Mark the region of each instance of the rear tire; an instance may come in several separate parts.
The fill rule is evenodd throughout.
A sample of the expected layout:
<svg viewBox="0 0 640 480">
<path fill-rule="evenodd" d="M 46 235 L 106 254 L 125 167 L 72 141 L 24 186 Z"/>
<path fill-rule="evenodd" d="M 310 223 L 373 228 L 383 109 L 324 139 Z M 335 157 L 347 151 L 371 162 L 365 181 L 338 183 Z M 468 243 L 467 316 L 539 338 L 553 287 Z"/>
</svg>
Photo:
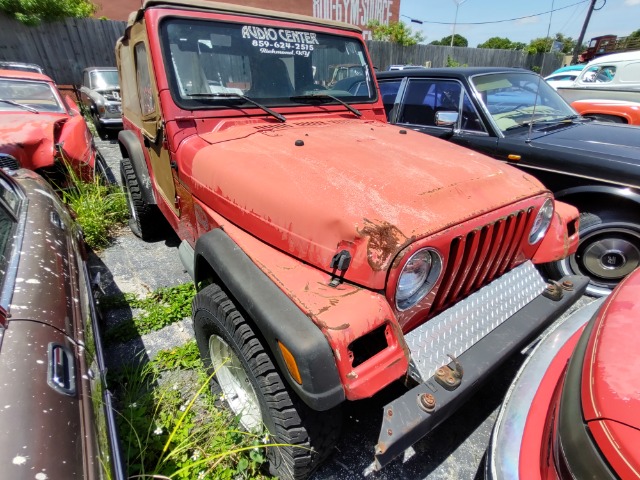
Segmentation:
<svg viewBox="0 0 640 480">
<path fill-rule="evenodd" d="M 140 238 L 146 241 L 154 239 L 160 234 L 164 225 L 164 218 L 156 205 L 151 205 L 146 203 L 143 197 L 141 189 L 130 159 L 126 157 L 121 160 L 120 169 L 121 178 L 127 202 L 130 217 L 129 222 L 129 226 L 132 232 Z"/>
<path fill-rule="evenodd" d="M 266 427 L 272 438 L 269 442 L 290 445 L 266 449 L 270 473 L 282 479 L 290 480 L 307 478 L 316 467 L 329 455 L 339 436 L 342 421 L 340 406 L 325 412 L 312 411 L 291 391 L 265 347 L 265 342 L 236 308 L 224 291 L 217 285 L 213 284 L 206 287 L 196 295 L 192 307 L 195 334 L 202 359 L 210 373 L 217 372 L 212 383 L 212 391 L 215 395 L 223 392 L 226 405 L 238 418 L 242 428 L 255 431 L 255 427 Z M 220 362 L 220 347 L 226 348 L 227 362 Z"/>
<path fill-rule="evenodd" d="M 620 281 L 640 265 L 640 219 L 623 216 L 616 212 L 595 214 L 585 212 L 580 215 L 579 242 L 576 254 L 562 260 L 545 265 L 545 269 L 551 278 L 558 279 L 565 275 L 586 275 L 591 279 L 587 289 L 587 294 L 595 296 L 607 295 Z"/>
</svg>

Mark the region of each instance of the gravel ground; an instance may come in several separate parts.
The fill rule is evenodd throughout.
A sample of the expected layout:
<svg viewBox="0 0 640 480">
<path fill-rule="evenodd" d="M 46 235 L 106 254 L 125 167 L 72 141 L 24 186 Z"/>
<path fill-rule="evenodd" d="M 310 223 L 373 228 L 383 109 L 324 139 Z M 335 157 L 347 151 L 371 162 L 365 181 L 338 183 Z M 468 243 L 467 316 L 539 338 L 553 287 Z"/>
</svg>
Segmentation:
<svg viewBox="0 0 640 480">
<path fill-rule="evenodd" d="M 390 479 L 448 479 L 455 480 L 482 478 L 483 459 L 501 400 L 525 356 L 521 354 L 513 357 L 494 379 L 477 392 L 467 404 L 440 426 L 380 472 L 371 472 L 370 468 L 379 431 L 383 406 L 401 391 L 398 386 L 392 386 L 370 399 L 345 405 L 342 437 L 333 454 L 313 476 L 312 480 Z M 126 229 L 122 231 L 112 245 L 92 258 L 91 267 L 94 274 L 100 272 L 101 285 L 107 295 L 122 292 L 144 293 L 162 286 L 172 286 L 190 281 L 179 260 L 177 250 L 179 240 L 173 236 L 153 243 L 143 242 Z M 113 367 L 136 356 L 153 357 L 158 350 L 182 344 L 194 338 L 190 320 L 185 320 L 124 344 L 108 348 L 106 352 L 108 366 Z M 116 143 L 96 140 L 98 147 L 119 181 L 119 151 Z M 132 316 L 132 311 L 119 309 L 108 316 L 107 323 L 113 323 Z M 583 305 L 593 300 L 584 296 L 577 305 Z"/>
</svg>

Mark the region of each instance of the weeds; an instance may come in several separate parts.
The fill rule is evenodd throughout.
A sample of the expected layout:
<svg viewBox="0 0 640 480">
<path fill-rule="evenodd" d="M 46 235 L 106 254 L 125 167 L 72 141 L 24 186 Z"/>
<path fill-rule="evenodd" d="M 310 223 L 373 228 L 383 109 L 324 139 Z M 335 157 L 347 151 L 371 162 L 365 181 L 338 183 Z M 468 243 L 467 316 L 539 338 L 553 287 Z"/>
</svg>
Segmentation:
<svg viewBox="0 0 640 480">
<path fill-rule="evenodd" d="M 118 341 L 123 342 L 144 334 L 155 331 L 185 318 L 191 316 L 191 304 L 196 291 L 192 282 L 175 286 L 160 288 L 150 293 L 144 298 L 131 294 L 102 298 L 101 303 L 102 308 L 111 308 L 127 306 L 143 310 L 140 314 L 135 316 L 130 320 L 121 323 L 106 332 L 105 339 L 109 341 Z"/>
<path fill-rule="evenodd" d="M 120 407 L 119 426 L 124 456 L 127 461 L 129 478 L 164 478 L 186 480 L 261 478 L 260 469 L 265 460 L 264 449 L 267 445 L 268 437 L 242 432 L 237 429 L 237 421 L 224 410 L 217 409 L 208 387 L 210 379 L 197 355 L 197 347 L 193 341 L 183 346 L 160 352 L 156 359 L 147 364 L 124 368 L 110 379 L 110 383 L 117 386 L 116 395 Z M 165 380 L 166 372 L 181 370 L 180 377 L 189 376 L 197 381 L 183 380 L 184 386 Z M 192 391 L 195 383 L 197 391 L 185 394 L 182 387 L 188 385 Z"/>
<path fill-rule="evenodd" d="M 76 220 L 82 228 L 86 242 L 92 249 L 100 249 L 106 246 L 110 240 L 115 229 L 126 222 L 128 213 L 125 195 L 119 187 L 105 185 L 97 175 L 89 182 L 82 180 L 70 166 L 67 170 L 68 187 L 61 191 L 63 201 L 70 206 L 76 215 Z"/>
</svg>

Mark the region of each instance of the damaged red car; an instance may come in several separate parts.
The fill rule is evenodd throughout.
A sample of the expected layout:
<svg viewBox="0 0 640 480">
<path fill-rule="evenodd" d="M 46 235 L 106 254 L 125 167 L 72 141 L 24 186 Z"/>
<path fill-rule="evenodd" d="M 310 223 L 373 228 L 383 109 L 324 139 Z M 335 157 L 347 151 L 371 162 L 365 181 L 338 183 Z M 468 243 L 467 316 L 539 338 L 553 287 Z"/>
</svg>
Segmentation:
<svg viewBox="0 0 640 480">
<path fill-rule="evenodd" d="M 638 353 L 636 328 L 640 306 L 640 269 L 636 269 L 605 299 L 594 301 L 576 312 L 547 334 L 526 361 L 509 390 L 495 426 L 486 464 L 486 477 L 492 479 L 626 479 L 640 478 L 640 357 Z"/>
<path fill-rule="evenodd" d="M 92 178 L 94 171 L 104 172 L 104 162 L 94 145 L 93 138 L 77 105 L 68 95 L 63 98 L 52 79 L 43 74 L 0 69 L 0 153 L 6 154 L 0 167 L 15 168 L 24 168 L 36 171 L 57 185 L 64 185 L 65 162 L 84 179 Z"/>
</svg>

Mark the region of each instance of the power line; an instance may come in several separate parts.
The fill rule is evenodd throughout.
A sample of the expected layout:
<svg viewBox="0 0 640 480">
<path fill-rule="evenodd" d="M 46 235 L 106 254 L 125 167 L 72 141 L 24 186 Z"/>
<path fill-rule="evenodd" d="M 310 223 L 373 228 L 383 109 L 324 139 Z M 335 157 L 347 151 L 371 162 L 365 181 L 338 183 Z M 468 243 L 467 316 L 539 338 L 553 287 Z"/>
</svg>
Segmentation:
<svg viewBox="0 0 640 480">
<path fill-rule="evenodd" d="M 551 13 L 565 9 L 588 2 L 589 0 L 581 0 L 581 1 L 562 7 L 544 12 L 525 16 L 508 19 L 494 21 L 476 22 L 456 22 L 456 24 L 461 25 L 479 25 L 501 23 L 509 22 L 523 19 L 545 15 Z M 406 16 L 416 23 L 434 24 L 445 25 L 453 25 L 453 22 L 448 22 L 430 21 L 417 19 Z"/>
</svg>

